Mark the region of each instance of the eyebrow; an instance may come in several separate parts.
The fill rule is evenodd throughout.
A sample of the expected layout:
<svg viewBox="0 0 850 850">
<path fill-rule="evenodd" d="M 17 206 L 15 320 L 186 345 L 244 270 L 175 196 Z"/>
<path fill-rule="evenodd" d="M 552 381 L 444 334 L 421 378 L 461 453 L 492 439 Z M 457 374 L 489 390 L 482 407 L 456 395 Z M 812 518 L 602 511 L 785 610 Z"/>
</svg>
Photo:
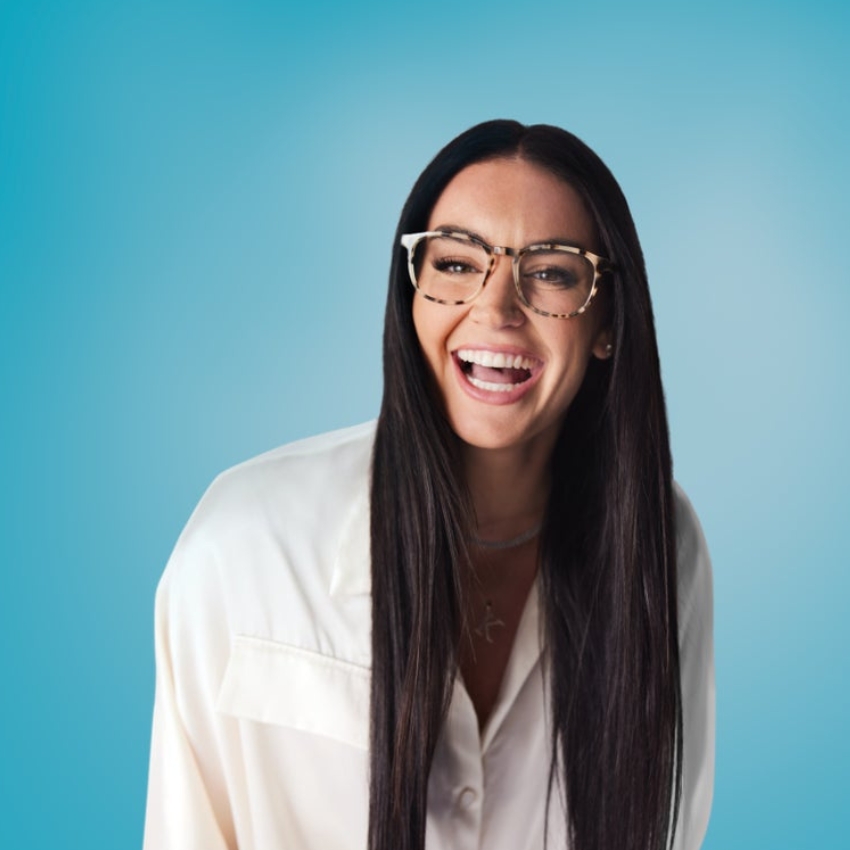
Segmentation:
<svg viewBox="0 0 850 850">
<path fill-rule="evenodd" d="M 450 231 L 460 233 L 482 242 L 488 246 L 493 247 L 490 241 L 478 233 L 467 228 L 453 224 L 440 224 L 430 229 L 433 231 Z M 539 245 L 552 244 L 563 245 L 571 247 L 586 249 L 576 241 L 567 238 L 563 236 L 555 236 L 549 238 L 539 239 L 527 244 L 529 245 Z M 503 247 L 509 247 L 513 248 L 513 246 L 500 246 Z"/>
<path fill-rule="evenodd" d="M 453 224 L 442 224 L 429 229 L 436 231 L 450 231 L 460 233 L 490 245 L 489 241 L 475 231 Z"/>
</svg>

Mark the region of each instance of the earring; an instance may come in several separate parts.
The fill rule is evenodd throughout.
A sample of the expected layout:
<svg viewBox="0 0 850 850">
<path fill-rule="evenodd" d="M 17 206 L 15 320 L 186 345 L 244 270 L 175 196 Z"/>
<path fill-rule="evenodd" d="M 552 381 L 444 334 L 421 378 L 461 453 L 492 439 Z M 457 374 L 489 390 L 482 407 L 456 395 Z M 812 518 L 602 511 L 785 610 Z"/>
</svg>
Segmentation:
<svg viewBox="0 0 850 850">
<path fill-rule="evenodd" d="M 611 343 L 607 343 L 605 347 L 606 356 L 609 357 L 612 355 L 613 351 L 613 344 Z"/>
</svg>

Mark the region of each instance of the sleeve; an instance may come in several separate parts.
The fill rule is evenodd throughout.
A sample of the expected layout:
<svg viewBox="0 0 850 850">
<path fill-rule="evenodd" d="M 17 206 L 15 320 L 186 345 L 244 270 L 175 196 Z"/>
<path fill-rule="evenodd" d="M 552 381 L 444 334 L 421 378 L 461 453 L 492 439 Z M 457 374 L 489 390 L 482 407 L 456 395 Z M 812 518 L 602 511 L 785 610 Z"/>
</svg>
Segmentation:
<svg viewBox="0 0 850 850">
<path fill-rule="evenodd" d="M 711 562 L 703 533 L 693 508 L 685 495 L 677 490 L 677 523 L 679 606 L 680 662 L 683 714 L 683 783 L 680 815 L 674 845 L 675 850 L 699 850 L 707 830 L 713 794 L 715 755 L 715 686 L 713 640 L 713 595 Z"/>
<path fill-rule="evenodd" d="M 214 785 L 221 785 L 216 781 L 210 782 L 210 754 L 206 753 L 206 766 L 202 765 L 200 748 L 208 737 L 198 733 L 196 720 L 191 731 L 186 718 L 190 712 L 197 714 L 199 706 L 211 706 L 209 695 L 204 692 L 202 677 L 194 674 L 200 660 L 198 654 L 207 654 L 215 648 L 204 645 L 192 623 L 186 624 L 175 601 L 168 568 L 157 590 L 155 624 L 156 687 L 143 850 L 235 850 L 236 845 L 230 818 L 222 804 L 222 795 L 215 793 Z"/>
</svg>

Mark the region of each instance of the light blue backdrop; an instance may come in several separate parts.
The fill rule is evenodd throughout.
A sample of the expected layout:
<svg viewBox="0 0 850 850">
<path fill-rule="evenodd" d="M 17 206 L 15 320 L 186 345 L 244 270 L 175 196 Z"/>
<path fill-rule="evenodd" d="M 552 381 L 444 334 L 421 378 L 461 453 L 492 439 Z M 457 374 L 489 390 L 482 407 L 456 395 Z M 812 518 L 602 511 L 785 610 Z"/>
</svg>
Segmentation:
<svg viewBox="0 0 850 850">
<path fill-rule="evenodd" d="M 643 239 L 655 300 L 678 474 L 701 515 L 715 561 L 718 736 L 715 806 L 706 848 L 846 847 L 846 796 L 850 786 L 848 630 L 848 296 L 850 14 L 843 2 L 670 4 L 530 2 L 313 4 L 152 2 L 19 2 L 0 5 L 0 247 L 2 378 L 2 705 L 0 845 L 18 848 L 136 848 L 141 840 L 153 679 L 152 604 L 156 582 L 179 530 L 211 477 L 224 467 L 282 442 L 375 416 L 380 398 L 380 332 L 391 236 L 401 204 L 417 173 L 445 141 L 474 122 L 497 115 L 560 124 L 579 134 L 604 157 L 624 186 Z"/>
</svg>

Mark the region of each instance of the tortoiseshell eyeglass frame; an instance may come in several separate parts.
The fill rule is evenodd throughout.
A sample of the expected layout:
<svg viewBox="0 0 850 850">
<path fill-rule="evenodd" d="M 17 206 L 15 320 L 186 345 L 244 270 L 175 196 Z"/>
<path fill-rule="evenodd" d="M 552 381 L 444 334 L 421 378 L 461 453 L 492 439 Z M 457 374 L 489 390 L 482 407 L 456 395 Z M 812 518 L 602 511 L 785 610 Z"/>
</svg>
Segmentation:
<svg viewBox="0 0 850 850">
<path fill-rule="evenodd" d="M 409 275 L 414 288 L 425 298 L 430 301 L 450 306 L 457 306 L 468 303 L 475 299 L 484 288 L 494 268 L 496 255 L 511 256 L 513 276 L 517 296 L 522 304 L 537 314 L 553 318 L 572 318 L 585 312 L 597 293 L 600 279 L 607 273 L 613 271 L 615 267 L 609 260 L 577 246 L 557 243 L 537 243 L 518 249 L 502 246 L 493 246 L 470 234 L 461 231 L 439 230 L 405 234 L 401 236 L 400 243 L 407 250 Z M 529 303 L 522 290 L 519 272 L 520 259 L 526 254 L 538 251 L 560 251 L 587 258 L 593 266 L 594 276 L 587 298 L 579 308 L 569 313 L 554 313 L 542 310 Z M 466 298 L 459 300 L 447 300 L 437 298 L 424 292 L 418 285 L 414 261 L 417 247 L 426 237 L 446 237 L 478 246 L 489 255 L 489 265 L 478 288 Z"/>
</svg>

